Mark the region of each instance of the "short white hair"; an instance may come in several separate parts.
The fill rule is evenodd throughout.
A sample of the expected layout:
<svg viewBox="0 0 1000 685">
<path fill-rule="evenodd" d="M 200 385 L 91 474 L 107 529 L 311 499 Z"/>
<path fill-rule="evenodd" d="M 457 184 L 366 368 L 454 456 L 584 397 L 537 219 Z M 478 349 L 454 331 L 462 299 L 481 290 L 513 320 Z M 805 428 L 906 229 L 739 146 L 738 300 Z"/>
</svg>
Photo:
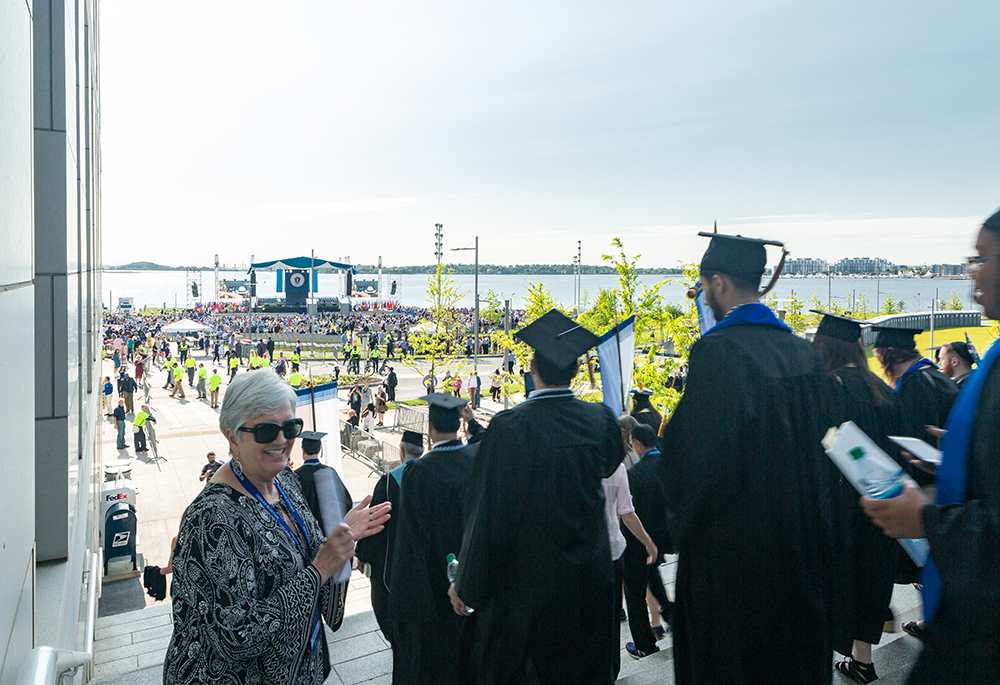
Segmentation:
<svg viewBox="0 0 1000 685">
<path fill-rule="evenodd" d="M 270 368 L 266 368 L 237 375 L 227 388 L 219 417 L 219 428 L 225 436 L 228 430 L 235 434 L 238 428 L 247 421 L 257 416 L 274 413 L 289 405 L 294 414 L 297 404 L 297 397 L 294 390 Z"/>
</svg>

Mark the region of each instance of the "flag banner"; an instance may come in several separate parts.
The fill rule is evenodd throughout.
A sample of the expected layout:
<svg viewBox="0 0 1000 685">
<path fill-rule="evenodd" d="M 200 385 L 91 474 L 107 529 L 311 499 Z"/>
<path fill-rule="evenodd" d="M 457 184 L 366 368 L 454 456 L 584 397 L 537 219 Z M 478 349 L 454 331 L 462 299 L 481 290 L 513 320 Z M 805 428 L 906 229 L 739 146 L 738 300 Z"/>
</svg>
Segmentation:
<svg viewBox="0 0 1000 685">
<path fill-rule="evenodd" d="M 596 348 L 600 366 L 603 403 L 611 409 L 617 417 L 627 412 L 628 393 L 632 387 L 635 351 L 635 332 L 634 327 L 635 319 L 634 314 L 602 335 Z"/>
<path fill-rule="evenodd" d="M 340 440 L 338 385 L 332 382 L 309 388 L 301 388 L 295 391 L 298 398 L 296 416 L 304 420 L 304 430 L 328 433 L 322 440 L 323 448 L 321 462 L 335 469 L 343 479 L 342 456 Z M 296 462 L 299 466 L 302 461 L 301 444 L 296 447 Z M 315 398 L 315 409 L 316 425 L 313 425 L 313 398 Z"/>
<path fill-rule="evenodd" d="M 709 330 L 716 325 L 717 321 L 711 308 L 707 305 L 705 293 L 699 284 L 696 288 L 695 301 L 698 319 L 700 335 L 704 335 Z"/>
</svg>

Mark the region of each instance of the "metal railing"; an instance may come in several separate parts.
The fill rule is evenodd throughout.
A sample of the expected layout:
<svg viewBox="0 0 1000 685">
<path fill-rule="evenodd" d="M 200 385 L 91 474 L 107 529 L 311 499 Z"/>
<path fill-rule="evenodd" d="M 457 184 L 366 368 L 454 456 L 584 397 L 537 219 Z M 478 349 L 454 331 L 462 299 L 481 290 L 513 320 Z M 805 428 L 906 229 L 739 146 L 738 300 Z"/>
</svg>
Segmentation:
<svg viewBox="0 0 1000 685">
<path fill-rule="evenodd" d="M 18 682 L 22 685 L 60 685 L 67 676 L 74 677 L 81 667 L 86 668 L 84 681 L 90 680 L 94 655 L 94 639 L 96 624 L 98 589 L 101 581 L 102 549 L 91 553 L 91 565 L 89 579 L 85 642 L 83 652 L 53 648 L 49 646 L 36 647 L 29 655 Z"/>
<path fill-rule="evenodd" d="M 427 427 L 428 414 L 426 408 L 422 407 L 415 407 L 402 404 L 397 404 L 395 408 L 395 414 L 394 423 L 391 430 L 395 432 L 407 430 L 425 434 Z"/>
<path fill-rule="evenodd" d="M 381 440 L 371 433 L 344 421 L 340 419 L 341 441 L 341 448 L 350 456 L 360 461 L 370 468 L 373 473 L 384 474 L 399 463 L 398 448 Z"/>
</svg>

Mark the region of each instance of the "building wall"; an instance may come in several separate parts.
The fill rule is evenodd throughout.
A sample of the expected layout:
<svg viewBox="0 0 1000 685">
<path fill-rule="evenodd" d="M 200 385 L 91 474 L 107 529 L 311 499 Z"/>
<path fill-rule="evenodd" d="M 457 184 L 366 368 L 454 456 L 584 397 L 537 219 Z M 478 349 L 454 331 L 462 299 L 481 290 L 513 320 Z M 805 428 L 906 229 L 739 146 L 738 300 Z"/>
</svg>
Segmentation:
<svg viewBox="0 0 1000 685">
<path fill-rule="evenodd" d="M 95 508 L 99 455 L 100 262 L 99 111 L 96 0 L 0 0 L 0 322 L 0 374 L 9 392 L 0 393 L 0 438 L 4 447 L 0 469 L 0 685 L 14 683 L 32 648 L 43 645 L 76 650 L 82 648 L 90 552 L 96 548 Z"/>
<path fill-rule="evenodd" d="M 0 322 L 0 375 L 11 392 L 0 393 L 0 442 L 4 449 L 0 461 L 0 637 L 0 683 L 15 682 L 23 658 L 33 646 L 35 517 L 33 492 L 34 474 L 33 390 L 30 361 L 34 355 L 33 333 L 34 301 L 33 270 L 32 137 L 32 32 L 31 5 L 23 0 L 0 0 L 0 175 Z"/>
</svg>

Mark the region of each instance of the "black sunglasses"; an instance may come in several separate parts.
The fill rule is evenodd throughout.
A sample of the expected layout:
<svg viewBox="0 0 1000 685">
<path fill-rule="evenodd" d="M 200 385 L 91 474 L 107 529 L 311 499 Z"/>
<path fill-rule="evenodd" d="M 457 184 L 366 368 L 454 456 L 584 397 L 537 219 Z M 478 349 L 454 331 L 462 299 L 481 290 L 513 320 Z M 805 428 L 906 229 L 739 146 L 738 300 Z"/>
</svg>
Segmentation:
<svg viewBox="0 0 1000 685">
<path fill-rule="evenodd" d="M 288 421 L 281 425 L 276 423 L 262 422 L 250 427 L 239 427 L 236 431 L 243 432 L 252 433 L 255 441 L 260 444 L 266 444 L 274 441 L 277 437 L 279 433 L 283 433 L 286 439 L 291 440 L 297 437 L 302 433 L 304 425 L 303 419 L 296 418 Z"/>
</svg>

